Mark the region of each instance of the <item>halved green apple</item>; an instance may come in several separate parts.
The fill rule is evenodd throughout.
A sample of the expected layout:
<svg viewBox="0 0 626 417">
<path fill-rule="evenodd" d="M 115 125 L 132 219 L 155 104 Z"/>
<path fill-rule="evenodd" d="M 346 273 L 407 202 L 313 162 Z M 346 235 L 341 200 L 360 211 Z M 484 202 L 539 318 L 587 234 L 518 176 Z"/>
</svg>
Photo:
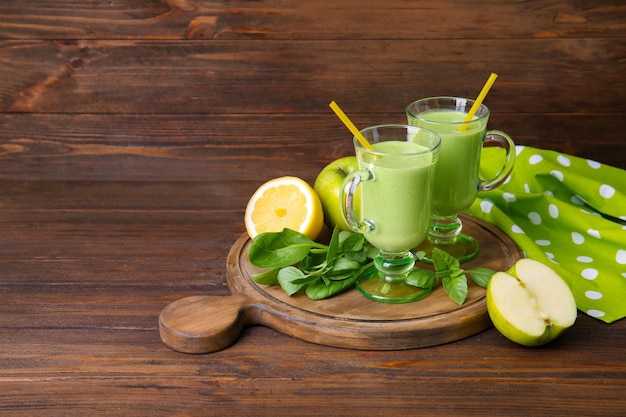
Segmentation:
<svg viewBox="0 0 626 417">
<path fill-rule="evenodd" d="M 570 289 L 563 279 L 551 268 L 538 261 L 525 258 L 519 260 L 508 272 L 498 272 L 493 275 L 488 285 L 486 294 L 488 313 L 496 329 L 511 341 L 527 346 L 538 346 L 550 342 L 560 335 L 563 331 L 573 325 L 577 316 L 576 302 Z"/>
</svg>

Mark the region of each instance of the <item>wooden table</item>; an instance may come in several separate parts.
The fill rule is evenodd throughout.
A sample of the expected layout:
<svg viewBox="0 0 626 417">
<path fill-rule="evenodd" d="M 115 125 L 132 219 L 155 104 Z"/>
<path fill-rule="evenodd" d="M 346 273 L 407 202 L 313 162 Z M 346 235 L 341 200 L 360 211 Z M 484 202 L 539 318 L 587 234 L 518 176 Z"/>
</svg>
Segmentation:
<svg viewBox="0 0 626 417">
<path fill-rule="evenodd" d="M 352 151 L 349 133 L 327 106 L 335 99 L 358 126 L 404 121 L 403 107 L 416 98 L 444 94 L 474 97 L 491 71 L 500 75 L 486 102 L 492 110 L 490 127 L 508 131 L 519 144 L 558 150 L 626 168 L 624 129 L 626 106 L 626 7 L 622 0 L 485 2 L 373 0 L 262 1 L 158 0 L 30 1 L 2 0 L 0 10 L 0 415 L 303 415 L 626 416 L 626 321 L 606 324 L 580 313 L 577 324 L 554 343 L 533 350 L 510 343 L 493 328 L 466 339 L 436 347 L 399 351 L 358 351 L 306 343 L 261 326 L 246 328 L 235 345 L 213 354 L 187 355 L 171 351 L 159 339 L 157 316 L 168 303 L 190 295 L 227 295 L 226 260 L 230 248 L 243 231 L 243 211 L 250 195 L 266 179 L 291 174 L 312 182 L 323 165 Z"/>
</svg>

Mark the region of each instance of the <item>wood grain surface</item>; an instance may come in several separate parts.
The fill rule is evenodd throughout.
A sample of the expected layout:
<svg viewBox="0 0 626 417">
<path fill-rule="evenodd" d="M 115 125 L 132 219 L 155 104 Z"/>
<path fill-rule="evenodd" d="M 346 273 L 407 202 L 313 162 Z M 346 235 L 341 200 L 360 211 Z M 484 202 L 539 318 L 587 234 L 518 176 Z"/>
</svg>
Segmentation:
<svg viewBox="0 0 626 417">
<path fill-rule="evenodd" d="M 475 97 L 491 71 L 500 75 L 486 102 L 492 112 L 489 127 L 509 132 L 517 144 L 552 149 L 626 168 L 624 125 L 626 115 L 626 4 L 621 0 L 489 0 L 480 2 L 412 0 L 226 1 L 198 0 L 1 0 L 0 11 L 0 416 L 160 415 L 264 415 L 623 416 L 626 405 L 626 322 L 606 325 L 580 312 L 576 325 L 555 342 L 537 349 L 522 348 L 506 340 L 493 328 L 456 342 L 428 348 L 385 351 L 352 350 L 304 342 L 263 326 L 245 327 L 235 345 L 211 354 L 187 355 L 172 351 L 159 340 L 158 317 L 164 306 L 190 295 L 228 296 L 227 255 L 244 231 L 243 212 L 250 195 L 265 179 L 292 174 L 312 182 L 326 163 L 353 152 L 349 133 L 327 106 L 335 99 L 358 126 L 404 121 L 404 107 L 415 99 L 436 94 Z"/>
</svg>

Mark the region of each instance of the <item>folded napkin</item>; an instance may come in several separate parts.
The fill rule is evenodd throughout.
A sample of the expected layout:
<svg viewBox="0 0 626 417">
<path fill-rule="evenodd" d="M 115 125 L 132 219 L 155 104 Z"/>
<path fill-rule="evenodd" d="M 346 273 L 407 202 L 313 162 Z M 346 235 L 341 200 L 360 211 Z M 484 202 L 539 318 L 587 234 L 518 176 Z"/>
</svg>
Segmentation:
<svg viewBox="0 0 626 417">
<path fill-rule="evenodd" d="M 508 181 L 497 189 L 480 193 L 468 213 L 495 225 L 510 237 L 528 257 L 542 262 L 550 266 L 568 283 L 575 297 L 578 309 L 588 315 L 609 323 L 626 317 L 626 171 L 594 161 L 552 151 L 529 147 L 517 146 L 515 167 Z M 495 148 L 485 148 L 482 155 L 480 172 L 481 178 L 492 178 L 502 165 L 503 151 Z"/>
</svg>

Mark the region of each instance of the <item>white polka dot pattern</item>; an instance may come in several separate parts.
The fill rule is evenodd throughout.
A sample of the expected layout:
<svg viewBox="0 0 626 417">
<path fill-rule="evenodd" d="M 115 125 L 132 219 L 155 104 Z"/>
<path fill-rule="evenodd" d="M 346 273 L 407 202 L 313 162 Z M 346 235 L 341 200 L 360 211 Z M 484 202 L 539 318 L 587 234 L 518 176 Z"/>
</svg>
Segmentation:
<svg viewBox="0 0 626 417">
<path fill-rule="evenodd" d="M 493 208 L 493 202 L 492 202 L 488 200 L 485 200 L 481 202 L 481 210 L 485 213 L 490 213 L 492 208 Z"/>
<path fill-rule="evenodd" d="M 535 212 L 530 212 L 528 215 L 529 218 L 532 224 L 536 225 L 540 225 L 541 223 L 541 218 L 539 214 Z"/>
<path fill-rule="evenodd" d="M 601 166 L 601 164 L 595 161 L 591 160 L 587 160 L 588 165 L 592 168 L 595 169 L 599 169 Z"/>
<path fill-rule="evenodd" d="M 596 269 L 590 268 L 586 268 L 588 269 L 584 269 L 581 274 L 583 278 L 587 279 L 588 280 L 595 280 L 598 276 L 598 272 Z"/>
<path fill-rule="evenodd" d="M 590 236 L 600 239 L 601 238 L 600 233 L 598 230 L 592 229 L 588 229 L 587 232 Z"/>
<path fill-rule="evenodd" d="M 579 233 L 575 232 L 572 232 L 572 240 L 575 244 L 580 245 L 581 245 L 585 242 L 585 238 Z"/>
<path fill-rule="evenodd" d="M 570 159 L 563 155 L 559 155 L 557 158 L 557 160 L 562 166 L 566 167 L 570 167 L 571 164 Z"/>
<path fill-rule="evenodd" d="M 550 216 L 554 219 L 557 219 L 559 216 L 559 211 L 558 206 L 554 205 L 555 204 L 550 204 L 548 207 L 549 212 Z"/>
<path fill-rule="evenodd" d="M 585 292 L 586 297 L 593 300 L 597 300 L 603 297 L 603 295 L 599 292 L 590 290 Z"/>
<path fill-rule="evenodd" d="M 600 186 L 599 192 L 602 197 L 608 199 L 612 197 L 615 193 L 615 188 L 609 185 L 604 184 Z"/>
<path fill-rule="evenodd" d="M 516 201 L 516 198 L 514 194 L 508 193 L 503 193 L 502 196 L 505 201 L 510 203 Z"/>
<path fill-rule="evenodd" d="M 496 225 L 513 239 L 527 257 L 549 263 L 564 279 L 573 291 L 579 309 L 590 316 L 606 322 L 612 322 L 626 317 L 626 212 L 626 171 L 591 160 L 547 150 L 524 146 L 517 146 L 515 167 L 510 178 L 500 188 L 480 193 L 469 213 Z M 481 165 L 481 178 L 492 178 L 494 174 L 491 170 L 502 165 L 494 162 Z M 496 157 L 495 150 L 486 147 L 483 151 L 483 160 Z"/>
<path fill-rule="evenodd" d="M 562 172 L 557 170 L 554 170 L 550 172 L 550 176 L 551 175 L 560 181 L 563 182 L 564 178 L 564 176 Z"/>
</svg>

